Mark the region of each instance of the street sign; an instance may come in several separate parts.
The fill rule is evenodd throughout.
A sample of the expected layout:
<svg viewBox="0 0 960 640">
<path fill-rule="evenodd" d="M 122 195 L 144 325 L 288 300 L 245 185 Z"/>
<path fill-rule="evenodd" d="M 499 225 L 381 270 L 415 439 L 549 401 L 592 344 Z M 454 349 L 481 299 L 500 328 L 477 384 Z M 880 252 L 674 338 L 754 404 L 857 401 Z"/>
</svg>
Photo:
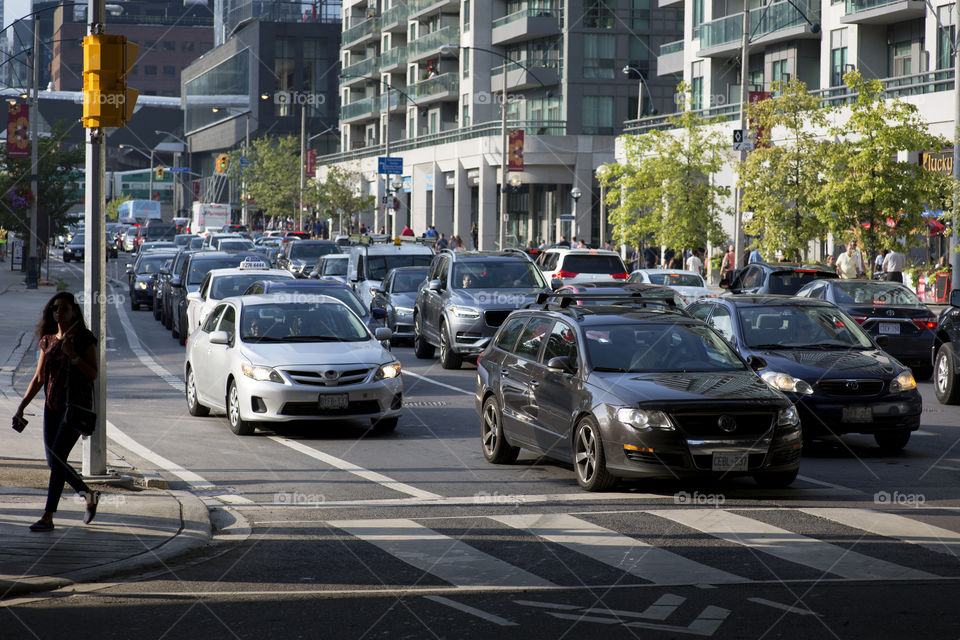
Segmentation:
<svg viewBox="0 0 960 640">
<path fill-rule="evenodd" d="M 738 129 L 733 131 L 733 150 L 738 151 L 748 151 L 753 149 L 753 143 L 749 135 L 749 130 L 745 130 Z"/>
<path fill-rule="evenodd" d="M 185 167 L 168 167 L 170 168 L 166 168 L 166 170 L 172 173 L 188 173 L 189 169 Z"/>
<path fill-rule="evenodd" d="M 571 222 L 575 221 L 575 216 L 572 214 L 559 214 L 557 217 L 559 221 L 564 222 Z"/>
<path fill-rule="evenodd" d="M 399 175 L 403 173 L 403 157 L 378 157 L 378 174 L 395 174 Z"/>
</svg>

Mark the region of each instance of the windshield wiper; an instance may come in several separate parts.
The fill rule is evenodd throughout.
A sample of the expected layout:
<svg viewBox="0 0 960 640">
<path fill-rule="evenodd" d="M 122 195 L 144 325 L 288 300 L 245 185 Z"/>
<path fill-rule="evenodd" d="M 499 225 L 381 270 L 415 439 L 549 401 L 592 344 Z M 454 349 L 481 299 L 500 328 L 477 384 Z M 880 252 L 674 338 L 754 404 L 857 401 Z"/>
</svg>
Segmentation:
<svg viewBox="0 0 960 640">
<path fill-rule="evenodd" d="M 282 337 L 260 336 L 243 336 L 243 342 L 284 342 L 288 341 L 291 337 Z"/>
<path fill-rule="evenodd" d="M 291 336 L 285 339 L 292 342 L 340 342 L 347 341 L 347 339 L 334 336 Z"/>
<path fill-rule="evenodd" d="M 624 368 L 602 367 L 594 367 L 594 371 L 605 372 L 613 372 L 626 373 L 630 371 Z"/>
<path fill-rule="evenodd" d="M 794 345 L 788 345 L 777 343 L 769 343 L 771 344 L 747 345 L 753 349 L 787 349 L 798 348 Z"/>
</svg>

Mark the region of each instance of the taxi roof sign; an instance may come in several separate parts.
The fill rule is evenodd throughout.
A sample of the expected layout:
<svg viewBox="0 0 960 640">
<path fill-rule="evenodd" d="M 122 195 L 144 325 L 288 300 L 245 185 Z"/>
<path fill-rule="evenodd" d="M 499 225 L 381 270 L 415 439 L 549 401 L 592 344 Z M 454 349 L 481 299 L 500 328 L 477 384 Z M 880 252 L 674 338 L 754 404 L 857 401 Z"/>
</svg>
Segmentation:
<svg viewBox="0 0 960 640">
<path fill-rule="evenodd" d="M 265 261 L 256 258 L 246 257 L 237 267 L 242 270 L 253 270 L 258 269 L 262 270 L 269 269 L 269 267 Z"/>
</svg>

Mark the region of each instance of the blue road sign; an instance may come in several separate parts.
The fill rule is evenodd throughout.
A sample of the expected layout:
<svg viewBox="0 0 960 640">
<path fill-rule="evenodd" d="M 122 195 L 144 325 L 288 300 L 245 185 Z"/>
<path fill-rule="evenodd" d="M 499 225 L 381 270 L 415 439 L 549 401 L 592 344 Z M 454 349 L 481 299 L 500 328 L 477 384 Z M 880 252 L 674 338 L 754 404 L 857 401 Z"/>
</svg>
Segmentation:
<svg viewBox="0 0 960 640">
<path fill-rule="evenodd" d="M 403 173 L 403 157 L 378 157 L 378 173 L 387 175 L 394 174 L 398 175 Z"/>
<path fill-rule="evenodd" d="M 168 171 L 172 173 L 188 173 L 189 169 L 185 167 L 171 167 L 166 169 Z"/>
</svg>

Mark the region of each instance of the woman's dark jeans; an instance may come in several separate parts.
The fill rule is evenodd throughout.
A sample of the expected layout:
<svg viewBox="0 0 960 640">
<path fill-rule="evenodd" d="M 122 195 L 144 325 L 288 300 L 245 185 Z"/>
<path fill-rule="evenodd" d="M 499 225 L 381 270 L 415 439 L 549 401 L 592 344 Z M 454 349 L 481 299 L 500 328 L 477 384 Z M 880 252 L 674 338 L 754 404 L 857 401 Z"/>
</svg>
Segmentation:
<svg viewBox="0 0 960 640">
<path fill-rule="evenodd" d="M 56 512 L 64 487 L 65 481 L 78 493 L 85 494 L 90 491 L 82 478 L 67 462 L 70 453 L 80 436 L 78 431 L 61 423 L 65 410 L 53 410 L 45 407 L 44 414 L 44 444 L 48 465 L 51 470 L 45 512 Z"/>
</svg>

